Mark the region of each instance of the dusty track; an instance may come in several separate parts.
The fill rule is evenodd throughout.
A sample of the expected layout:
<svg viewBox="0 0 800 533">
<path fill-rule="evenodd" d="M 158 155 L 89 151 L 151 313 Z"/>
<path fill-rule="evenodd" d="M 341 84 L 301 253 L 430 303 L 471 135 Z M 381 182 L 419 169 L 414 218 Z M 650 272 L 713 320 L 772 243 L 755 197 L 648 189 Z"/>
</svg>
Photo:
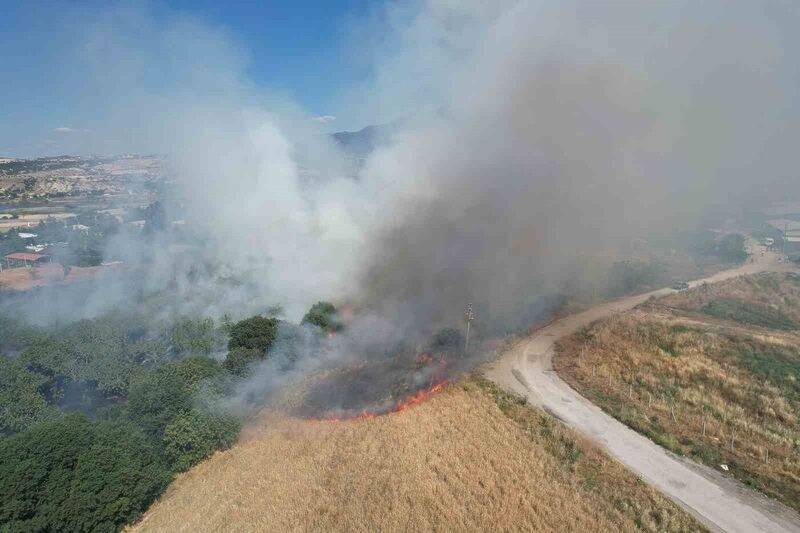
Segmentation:
<svg viewBox="0 0 800 533">
<path fill-rule="evenodd" d="M 489 368 L 487 376 L 498 384 L 523 394 L 531 401 L 600 444 L 611 454 L 641 477 L 681 505 L 712 530 L 731 532 L 800 532 L 800 516 L 786 507 L 713 470 L 671 453 L 615 420 L 574 390 L 557 375 L 551 364 L 555 341 L 598 319 L 629 310 L 651 297 L 669 294 L 672 289 L 661 289 L 647 293 L 624 298 L 602 304 L 583 312 L 560 319 L 540 329 L 506 353 Z M 791 266 L 778 262 L 776 254 L 768 253 L 762 256 L 758 252 L 754 263 L 718 273 L 708 278 L 691 282 L 691 287 L 705 282 L 712 283 L 733 277 L 765 271 L 791 271 Z"/>
</svg>

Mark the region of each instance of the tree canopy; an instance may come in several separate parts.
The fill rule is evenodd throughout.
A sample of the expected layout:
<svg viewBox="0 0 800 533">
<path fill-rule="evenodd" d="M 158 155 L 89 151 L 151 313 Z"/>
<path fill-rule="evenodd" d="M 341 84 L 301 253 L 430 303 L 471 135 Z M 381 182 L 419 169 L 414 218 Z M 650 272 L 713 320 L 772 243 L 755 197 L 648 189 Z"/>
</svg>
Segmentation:
<svg viewBox="0 0 800 533">
<path fill-rule="evenodd" d="M 337 310 L 333 304 L 325 301 L 320 301 L 313 305 L 303 318 L 302 323 L 312 324 L 325 331 L 339 331 L 344 327 L 337 319 Z"/>
<path fill-rule="evenodd" d="M 140 377 L 131 384 L 128 400 L 128 408 L 132 418 L 148 433 L 159 436 L 163 434 L 166 427 L 180 414 L 190 411 L 197 401 L 196 394 L 200 392 L 204 384 L 219 391 L 223 384 L 213 382 L 222 378 L 225 371 L 218 362 L 206 357 L 199 356 L 187 358 L 177 363 L 165 365 Z"/>
<path fill-rule="evenodd" d="M 62 419 L 43 423 L 0 442 L 0 523 L 14 531 L 115 531 L 139 516 L 164 489 L 172 477 L 170 469 L 153 441 L 139 429 L 129 423 L 110 421 L 93 422 L 83 415 L 73 414 Z"/>
<path fill-rule="evenodd" d="M 266 353 L 277 338 L 277 332 L 278 320 L 275 318 L 268 318 L 257 315 L 238 322 L 230 327 L 230 337 L 227 349 L 232 350 L 236 348 L 245 348 Z"/>
</svg>

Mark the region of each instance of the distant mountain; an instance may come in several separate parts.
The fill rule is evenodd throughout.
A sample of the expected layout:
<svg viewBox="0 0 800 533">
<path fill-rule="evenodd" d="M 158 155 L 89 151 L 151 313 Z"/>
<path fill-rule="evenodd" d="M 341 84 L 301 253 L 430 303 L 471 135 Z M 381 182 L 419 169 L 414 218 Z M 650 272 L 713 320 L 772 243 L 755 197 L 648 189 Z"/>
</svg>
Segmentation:
<svg viewBox="0 0 800 533">
<path fill-rule="evenodd" d="M 358 131 L 352 132 L 343 131 L 331 134 L 335 141 L 343 151 L 357 158 L 365 158 L 379 146 L 388 143 L 392 134 L 397 130 L 397 124 L 388 124 L 386 125 L 370 125 Z"/>
</svg>

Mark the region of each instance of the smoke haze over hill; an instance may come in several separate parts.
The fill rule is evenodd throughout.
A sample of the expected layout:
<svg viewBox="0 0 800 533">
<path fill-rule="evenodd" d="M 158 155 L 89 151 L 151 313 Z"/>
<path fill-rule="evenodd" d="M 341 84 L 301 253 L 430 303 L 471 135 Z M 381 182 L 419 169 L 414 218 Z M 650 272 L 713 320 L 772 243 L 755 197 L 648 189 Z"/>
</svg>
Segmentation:
<svg viewBox="0 0 800 533">
<path fill-rule="evenodd" d="M 798 68 L 788 51 L 797 49 L 798 8 L 789 3 L 715 2 L 623 5 L 615 2 L 459 2 L 432 0 L 401 5 L 390 2 L 371 19 L 353 22 L 354 33 L 368 43 L 371 78 L 342 91 L 340 117 L 348 114 L 369 124 L 404 119 L 389 141 L 371 153 L 354 179 L 348 158 L 321 132 L 319 123 L 285 96 L 259 87 L 248 78 L 249 54 L 220 28 L 175 12 L 157 22 L 147 4 L 124 3 L 85 14 L 86 22 L 53 38 L 67 44 L 63 62 L 73 70 L 66 93 L 77 106 L 91 100 L 96 117 L 77 149 L 84 152 L 135 151 L 167 154 L 180 191 L 180 216 L 203 237 L 191 252 L 158 254 L 145 275 L 153 289 L 172 283 L 177 289 L 176 308 L 243 314 L 280 302 L 294 319 L 318 299 L 355 301 L 418 326 L 457 322 L 467 301 L 480 302 L 483 315 L 501 321 L 514 316 L 563 280 L 578 250 L 614 248 L 647 231 L 696 220 L 709 205 L 738 202 L 778 181 L 796 186 L 793 141 L 798 135 Z M 120 242 L 113 245 L 135 257 L 138 243 Z"/>
</svg>

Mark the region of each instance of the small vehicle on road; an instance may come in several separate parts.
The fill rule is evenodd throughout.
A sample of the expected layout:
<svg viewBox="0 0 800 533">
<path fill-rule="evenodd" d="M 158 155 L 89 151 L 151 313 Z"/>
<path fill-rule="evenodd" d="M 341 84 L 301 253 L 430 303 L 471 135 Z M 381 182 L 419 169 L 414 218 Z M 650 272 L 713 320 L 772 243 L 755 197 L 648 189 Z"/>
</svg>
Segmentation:
<svg viewBox="0 0 800 533">
<path fill-rule="evenodd" d="M 681 290 L 685 290 L 689 288 L 689 284 L 686 282 L 681 281 L 674 283 L 671 287 L 672 289 L 680 291 Z"/>
</svg>

